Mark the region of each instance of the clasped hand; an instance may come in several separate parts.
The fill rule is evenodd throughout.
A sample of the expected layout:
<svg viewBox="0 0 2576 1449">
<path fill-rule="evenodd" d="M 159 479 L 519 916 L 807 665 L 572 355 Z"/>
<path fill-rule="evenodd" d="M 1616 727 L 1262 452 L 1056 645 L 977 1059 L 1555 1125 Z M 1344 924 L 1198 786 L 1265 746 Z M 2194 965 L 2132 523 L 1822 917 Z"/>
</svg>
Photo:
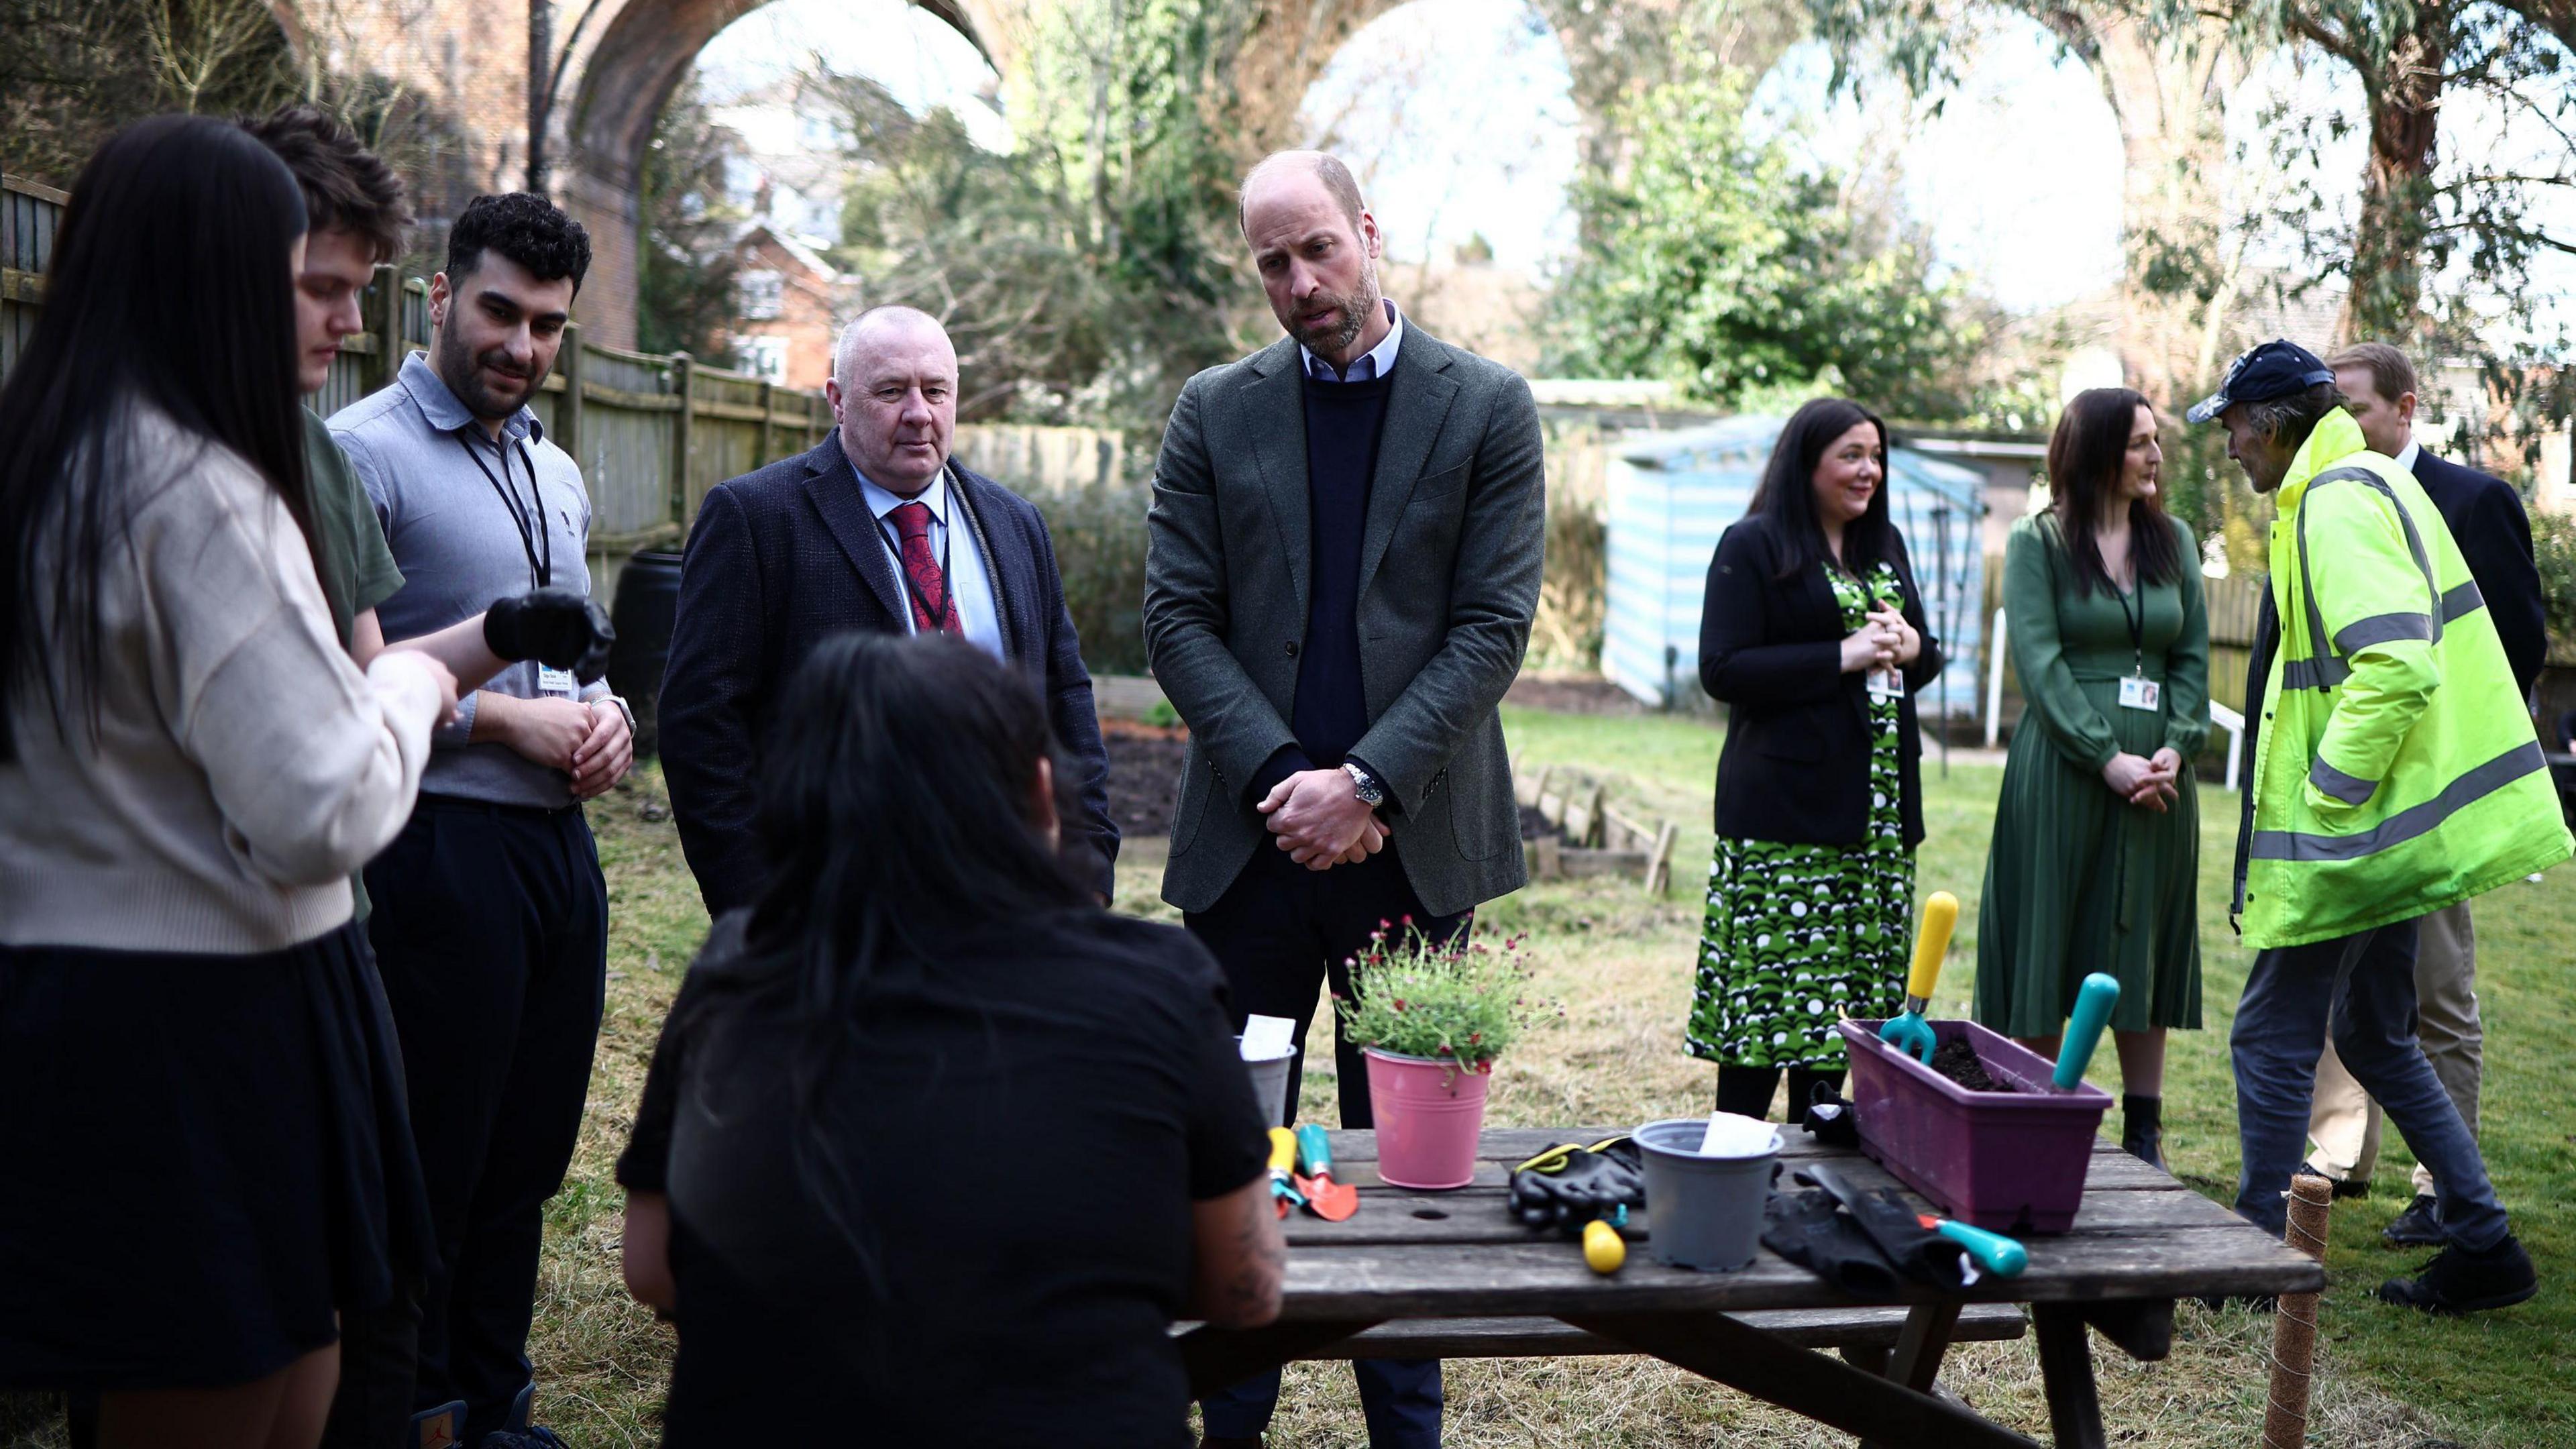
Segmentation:
<svg viewBox="0 0 2576 1449">
<path fill-rule="evenodd" d="M 1335 865 L 1357 863 L 1382 850 L 1391 832 L 1374 810 L 1359 799 L 1352 778 L 1340 768 L 1301 771 L 1280 781 L 1255 808 L 1263 815 L 1279 849 L 1289 852 L 1293 860 L 1313 871 L 1324 871 Z"/>
<path fill-rule="evenodd" d="M 1895 607 L 1870 610 L 1864 624 L 1843 640 L 1841 646 L 1841 672 L 1876 671 L 1911 664 L 1921 653 L 1921 636 Z"/>
<path fill-rule="evenodd" d="M 2163 813 L 2178 796 L 2178 780 L 2184 763 L 2176 750 L 2166 746 L 2157 750 L 2150 759 L 2124 752 L 2115 754 L 2100 772 L 2106 785 L 2130 804 Z"/>
</svg>

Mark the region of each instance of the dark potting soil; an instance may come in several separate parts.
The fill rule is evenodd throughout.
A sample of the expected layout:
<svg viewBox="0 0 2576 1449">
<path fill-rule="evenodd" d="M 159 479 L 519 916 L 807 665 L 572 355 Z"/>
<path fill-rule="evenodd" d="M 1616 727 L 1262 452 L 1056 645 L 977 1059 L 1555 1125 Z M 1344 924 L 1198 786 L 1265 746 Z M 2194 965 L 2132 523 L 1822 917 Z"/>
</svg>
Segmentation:
<svg viewBox="0 0 2576 1449">
<path fill-rule="evenodd" d="M 1531 806 L 1523 805 L 1518 807 L 1519 838 L 1524 841 L 1536 840 L 1557 833 L 1538 809 Z"/>
<path fill-rule="evenodd" d="M 1970 1042 L 1963 1038 L 1954 1038 L 1936 1048 L 1929 1065 L 1933 1070 L 1970 1091 L 2009 1092 L 2016 1090 L 2013 1085 L 1988 1073 Z"/>
</svg>

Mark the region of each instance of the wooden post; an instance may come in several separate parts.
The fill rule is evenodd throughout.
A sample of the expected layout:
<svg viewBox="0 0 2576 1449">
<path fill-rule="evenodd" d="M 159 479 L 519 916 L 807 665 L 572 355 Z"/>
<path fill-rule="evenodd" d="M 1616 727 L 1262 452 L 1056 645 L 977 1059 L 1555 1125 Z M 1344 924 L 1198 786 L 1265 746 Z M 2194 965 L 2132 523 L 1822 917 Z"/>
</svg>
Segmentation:
<svg viewBox="0 0 2576 1449">
<path fill-rule="evenodd" d="M 2269 1394 L 2262 1441 L 2263 1449 L 2299 1449 L 2305 1445 L 2320 1295 L 2312 1292 L 2280 1296 L 2275 1319 Z M 2321 1177 L 2302 1174 L 2293 1177 L 2289 1199 L 2287 1243 L 2323 1262 L 2331 1205 L 2332 1183 Z"/>
<path fill-rule="evenodd" d="M 403 281 L 397 266 L 380 263 L 373 271 L 373 294 L 369 302 L 371 315 L 367 320 L 376 348 L 360 372 L 366 393 L 374 393 L 394 383 L 405 359 L 405 347 L 401 332 Z"/>
<path fill-rule="evenodd" d="M 687 529 L 695 500 L 691 484 L 691 472 L 694 360 L 687 351 L 673 354 L 671 368 L 672 389 L 680 404 L 674 414 L 669 505 L 671 521 Z"/>
<path fill-rule="evenodd" d="M 1653 845 L 1645 882 L 1646 893 L 1660 899 L 1668 894 L 1672 871 L 1672 856 L 1677 836 L 1677 825 L 1669 820 L 1661 825 Z"/>
<path fill-rule="evenodd" d="M 754 462 L 755 467 L 766 466 L 772 459 L 773 418 L 775 384 L 765 378 L 759 385 L 758 405 L 761 416 Z"/>
<path fill-rule="evenodd" d="M 566 322 L 559 351 L 559 367 L 564 384 L 556 410 L 555 444 L 573 458 L 577 466 L 582 462 L 584 407 L 583 380 L 584 372 L 581 324 Z"/>
</svg>

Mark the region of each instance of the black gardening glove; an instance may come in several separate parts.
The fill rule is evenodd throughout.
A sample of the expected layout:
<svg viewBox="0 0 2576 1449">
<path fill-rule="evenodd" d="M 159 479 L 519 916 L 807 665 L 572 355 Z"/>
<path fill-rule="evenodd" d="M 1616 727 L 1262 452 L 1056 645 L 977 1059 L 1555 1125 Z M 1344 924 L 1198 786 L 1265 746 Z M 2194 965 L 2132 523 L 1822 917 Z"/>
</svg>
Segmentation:
<svg viewBox="0 0 2576 1449">
<path fill-rule="evenodd" d="M 1813 1083 L 1802 1126 L 1821 1145 L 1858 1149 L 1859 1141 L 1856 1117 L 1852 1105 L 1841 1097 L 1829 1082 Z"/>
<path fill-rule="evenodd" d="M 1810 1269 L 1841 1291 L 1862 1299 L 1886 1299 L 1896 1295 L 1901 1279 L 1853 1217 L 1840 1211 L 1834 1197 L 1820 1189 L 1794 1193 L 1775 1193 L 1767 1200 L 1762 1244 L 1782 1258 Z"/>
<path fill-rule="evenodd" d="M 1631 1139 L 1620 1138 L 1595 1151 L 1577 1146 L 1566 1150 L 1562 1166 L 1551 1172 L 1522 1167 L 1511 1177 L 1509 1203 L 1514 1216 L 1528 1227 L 1558 1227 L 1572 1235 L 1595 1218 L 1612 1217 L 1618 1207 L 1641 1208 L 1645 1202 L 1641 1151 Z"/>
<path fill-rule="evenodd" d="M 551 667 L 570 670 L 584 686 L 604 676 L 615 633 L 607 614 L 596 602 L 568 589 L 546 588 L 494 602 L 485 615 L 484 640 L 496 656 L 513 662 L 533 659 Z"/>
<path fill-rule="evenodd" d="M 1975 1281 L 1979 1275 L 1962 1245 L 1923 1226 L 1918 1211 L 1893 1189 L 1882 1188 L 1861 1195 L 1856 1203 L 1847 1204 L 1851 1215 L 1883 1257 L 1907 1278 L 1953 1292 Z"/>
</svg>

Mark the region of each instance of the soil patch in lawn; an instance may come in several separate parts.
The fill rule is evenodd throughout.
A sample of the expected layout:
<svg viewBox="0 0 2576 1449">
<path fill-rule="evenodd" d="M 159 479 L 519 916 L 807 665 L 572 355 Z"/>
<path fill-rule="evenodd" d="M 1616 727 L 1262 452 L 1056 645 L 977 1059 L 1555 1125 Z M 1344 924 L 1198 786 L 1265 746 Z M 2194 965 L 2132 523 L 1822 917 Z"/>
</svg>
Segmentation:
<svg viewBox="0 0 2576 1449">
<path fill-rule="evenodd" d="M 1648 707 L 1609 680 L 1595 673 L 1547 673 L 1525 672 L 1517 677 L 1504 698 L 1512 705 L 1560 713 L 1618 717 L 1643 715 Z"/>
<path fill-rule="evenodd" d="M 1170 834 L 1188 739 L 1184 728 L 1159 728 L 1133 721 L 1103 718 L 1101 723 L 1109 764 L 1108 791 L 1110 812 L 1124 837 Z"/>
</svg>

